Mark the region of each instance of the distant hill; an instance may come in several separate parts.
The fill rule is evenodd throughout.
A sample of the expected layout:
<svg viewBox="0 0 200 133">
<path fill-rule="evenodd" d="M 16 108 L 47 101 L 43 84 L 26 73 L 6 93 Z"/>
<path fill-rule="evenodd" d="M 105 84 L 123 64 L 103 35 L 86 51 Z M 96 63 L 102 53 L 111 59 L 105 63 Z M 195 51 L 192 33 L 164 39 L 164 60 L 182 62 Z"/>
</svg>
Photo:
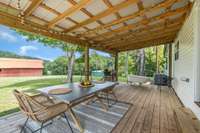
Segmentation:
<svg viewBox="0 0 200 133">
<path fill-rule="evenodd" d="M 22 56 L 11 52 L 5 51 L 1 51 L 0 49 L 0 57 L 7 58 L 16 58 L 29 59 L 38 59 L 40 58 L 36 58 L 28 56 Z"/>
</svg>

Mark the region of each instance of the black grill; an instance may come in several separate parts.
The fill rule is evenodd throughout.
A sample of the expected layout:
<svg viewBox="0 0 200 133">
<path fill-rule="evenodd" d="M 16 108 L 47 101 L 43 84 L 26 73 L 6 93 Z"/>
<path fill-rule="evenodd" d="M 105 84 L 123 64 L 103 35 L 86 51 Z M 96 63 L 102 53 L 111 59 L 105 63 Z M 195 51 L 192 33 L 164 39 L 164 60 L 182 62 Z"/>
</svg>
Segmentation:
<svg viewBox="0 0 200 133">
<path fill-rule="evenodd" d="M 161 74 L 156 74 L 154 78 L 154 84 L 156 85 L 160 85 L 167 86 L 169 82 L 169 79 L 167 75 Z"/>
</svg>

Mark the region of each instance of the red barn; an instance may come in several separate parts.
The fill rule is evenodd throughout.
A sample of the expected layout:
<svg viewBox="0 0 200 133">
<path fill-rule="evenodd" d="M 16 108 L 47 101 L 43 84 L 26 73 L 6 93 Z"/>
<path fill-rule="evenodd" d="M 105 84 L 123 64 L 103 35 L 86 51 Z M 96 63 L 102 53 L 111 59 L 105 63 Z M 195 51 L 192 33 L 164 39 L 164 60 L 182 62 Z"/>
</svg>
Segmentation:
<svg viewBox="0 0 200 133">
<path fill-rule="evenodd" d="M 0 58 L 0 77 L 4 77 L 19 76 L 41 76 L 43 72 L 43 62 L 42 60 L 30 59 L 23 59 L 7 58 Z"/>
</svg>

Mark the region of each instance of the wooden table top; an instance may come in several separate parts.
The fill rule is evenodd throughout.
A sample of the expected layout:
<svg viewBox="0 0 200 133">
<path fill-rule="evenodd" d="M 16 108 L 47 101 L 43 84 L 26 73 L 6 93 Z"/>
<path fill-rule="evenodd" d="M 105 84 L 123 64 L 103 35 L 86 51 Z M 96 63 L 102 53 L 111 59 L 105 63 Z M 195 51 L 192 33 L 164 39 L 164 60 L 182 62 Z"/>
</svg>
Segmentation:
<svg viewBox="0 0 200 133">
<path fill-rule="evenodd" d="M 52 96 L 57 99 L 65 102 L 69 104 L 75 102 L 80 99 L 91 95 L 107 89 L 113 88 L 113 87 L 119 83 L 116 82 L 107 82 L 103 83 L 98 83 L 100 84 L 96 83 L 93 87 L 85 88 L 83 88 L 79 86 L 79 83 L 69 83 L 61 85 L 47 87 L 39 89 L 39 91 L 40 91 L 45 94 Z M 68 88 L 73 90 L 71 92 L 66 94 L 62 94 L 52 95 L 48 94 L 48 90 L 49 91 L 53 89 L 57 89 L 55 88 Z"/>
</svg>

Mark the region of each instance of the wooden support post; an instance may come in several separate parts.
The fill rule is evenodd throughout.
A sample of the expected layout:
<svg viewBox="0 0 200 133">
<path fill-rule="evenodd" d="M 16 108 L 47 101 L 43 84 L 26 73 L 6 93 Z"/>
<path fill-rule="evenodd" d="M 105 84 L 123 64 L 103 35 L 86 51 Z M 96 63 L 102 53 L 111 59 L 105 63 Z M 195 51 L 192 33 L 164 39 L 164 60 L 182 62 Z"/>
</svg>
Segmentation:
<svg viewBox="0 0 200 133">
<path fill-rule="evenodd" d="M 88 45 L 86 45 L 85 50 L 85 80 L 87 80 L 88 82 L 89 78 L 89 49 Z"/>
<path fill-rule="evenodd" d="M 169 82 L 169 86 L 171 86 L 172 74 L 172 44 L 170 44 L 168 46 L 169 48 L 168 59 L 169 57 L 168 61 L 168 66 L 169 64 L 168 68 L 169 66 L 168 70 Z"/>
<path fill-rule="evenodd" d="M 156 73 L 159 74 L 159 57 L 158 50 L 158 46 L 156 46 Z"/>
<path fill-rule="evenodd" d="M 126 55 L 126 61 L 125 65 L 126 63 L 125 70 L 127 81 L 128 84 L 128 60 L 129 54 L 127 50 Z"/>
<path fill-rule="evenodd" d="M 118 53 L 115 53 L 115 67 L 116 77 L 116 81 L 118 81 Z"/>
</svg>

